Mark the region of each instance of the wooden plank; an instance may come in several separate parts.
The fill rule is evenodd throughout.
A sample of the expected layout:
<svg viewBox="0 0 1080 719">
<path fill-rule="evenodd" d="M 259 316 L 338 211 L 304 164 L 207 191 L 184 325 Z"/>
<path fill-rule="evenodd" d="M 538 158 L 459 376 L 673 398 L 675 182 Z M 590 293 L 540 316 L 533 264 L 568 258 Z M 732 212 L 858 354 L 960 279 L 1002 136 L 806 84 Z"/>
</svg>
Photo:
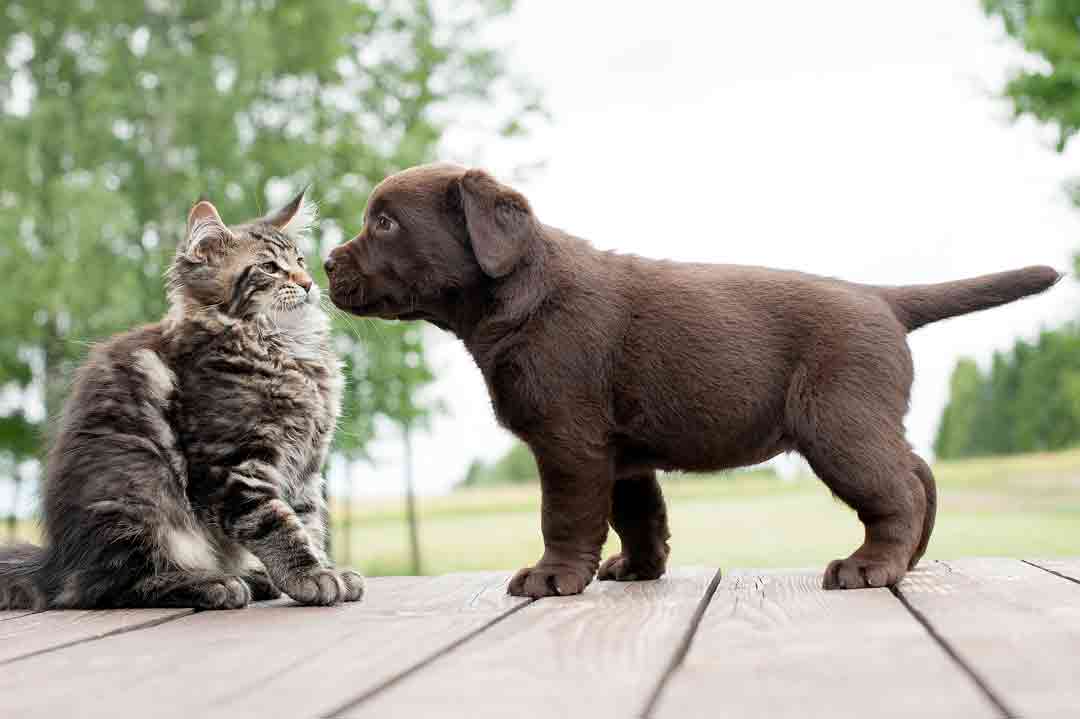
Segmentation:
<svg viewBox="0 0 1080 719">
<path fill-rule="evenodd" d="M 928 571 L 906 577 L 898 587 L 901 594 L 959 656 L 988 686 L 1012 716 L 1066 716 L 1074 714 L 1080 700 L 1080 585 L 1014 559 L 966 559 L 931 563 Z"/>
<path fill-rule="evenodd" d="M 5 716 L 32 717 L 65 716 L 77 705 L 79 717 L 112 717 L 150 713 L 156 717 L 225 717 L 322 716 L 406 670 L 528 601 L 504 595 L 508 573 L 488 573 L 427 578 L 400 577 L 371 579 L 363 602 L 330 608 L 302 607 L 285 602 L 233 612 L 204 612 L 149 629 L 17 662 L 0 671 L 0 702 Z"/>
<path fill-rule="evenodd" d="M 686 657 L 662 691 L 652 715 L 656 717 L 782 717 L 831 716 L 919 717 L 994 716 L 994 707 L 889 590 L 823 591 L 820 570 L 772 571 L 739 570 L 725 576 L 702 619 Z"/>
<path fill-rule="evenodd" d="M 541 599 L 504 620 L 447 656 L 342 714 L 348 717 L 438 716 L 449 714 L 471 717 L 555 717 L 587 715 L 592 719 L 639 715 L 686 633 L 695 612 L 716 572 L 712 569 L 680 569 L 657 581 L 629 583 L 593 582 L 581 596 Z"/>
<path fill-rule="evenodd" d="M 1031 564 L 1035 565 L 1048 571 L 1055 573 L 1075 582 L 1080 582 L 1080 559 L 1046 559 L 1026 560 Z"/>
<path fill-rule="evenodd" d="M 192 613 L 192 609 L 135 609 L 106 611 L 68 610 L 31 613 L 0 623 L 0 665 L 62 647 L 156 625 Z M 6 667 L 5 672 L 12 671 Z"/>
</svg>

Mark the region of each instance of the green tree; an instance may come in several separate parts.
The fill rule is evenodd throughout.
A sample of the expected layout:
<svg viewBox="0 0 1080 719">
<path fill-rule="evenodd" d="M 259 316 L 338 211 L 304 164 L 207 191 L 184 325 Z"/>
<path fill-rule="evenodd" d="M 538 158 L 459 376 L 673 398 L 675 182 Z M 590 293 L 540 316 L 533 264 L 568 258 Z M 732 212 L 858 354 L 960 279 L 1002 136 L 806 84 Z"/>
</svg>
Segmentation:
<svg viewBox="0 0 1080 719">
<path fill-rule="evenodd" d="M 94 340 L 161 316 L 166 305 L 161 281 L 191 203 L 201 194 L 212 198 L 228 221 L 257 216 L 293 189 L 312 182 L 325 217 L 356 221 L 374 184 L 391 171 L 432 159 L 444 130 L 465 104 L 489 102 L 496 81 L 506 76 L 501 59 L 480 37 L 486 22 L 510 9 L 511 1 L 462 0 L 447 17 L 437 15 L 428 0 L 370 2 L 329 0 L 147 0 L 138 3 L 95 0 L 13 0 L 0 5 L 0 274 L 5 278 L 0 304 L 0 450 L 15 458 L 37 455 L 46 418 L 57 415 L 69 374 Z M 361 457 L 380 414 L 410 426 L 423 411 L 414 389 L 431 379 L 419 333 L 410 325 L 363 322 L 338 317 L 337 341 L 350 373 L 338 450 Z M 517 132 L 536 105 L 529 92 L 510 90 L 499 97 L 507 133 Z M 313 256 L 344 237 L 347 228 L 329 219 L 314 239 Z"/>
<path fill-rule="evenodd" d="M 971 359 L 961 359 L 954 370 L 950 386 L 950 401 L 943 414 L 935 443 L 935 453 L 942 458 L 1057 450 L 1080 443 L 1080 327 L 1068 325 L 1060 329 L 1042 332 L 1034 345 L 1019 339 L 1010 351 L 995 353 L 989 374 L 982 374 Z"/>
<path fill-rule="evenodd" d="M 965 456 L 973 453 L 972 441 L 977 408 L 984 385 L 983 379 L 975 362 L 969 358 L 961 358 L 954 369 L 950 381 L 950 398 L 942 417 L 934 444 L 935 455 L 944 458 Z"/>
</svg>

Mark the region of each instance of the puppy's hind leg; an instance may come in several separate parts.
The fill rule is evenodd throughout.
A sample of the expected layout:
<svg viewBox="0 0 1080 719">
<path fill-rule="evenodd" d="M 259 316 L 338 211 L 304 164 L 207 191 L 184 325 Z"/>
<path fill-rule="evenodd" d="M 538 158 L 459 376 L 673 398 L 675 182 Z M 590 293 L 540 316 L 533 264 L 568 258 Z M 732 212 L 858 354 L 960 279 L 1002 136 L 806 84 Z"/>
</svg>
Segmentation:
<svg viewBox="0 0 1080 719">
<path fill-rule="evenodd" d="M 822 386 L 805 389 L 802 415 L 796 423 L 798 449 L 834 494 L 856 511 L 865 529 L 864 542 L 848 558 L 834 561 L 826 568 L 823 585 L 826 589 L 892 586 L 899 581 L 924 548 L 931 524 L 928 492 L 903 435 L 902 417 L 904 404 L 902 399 L 891 406 L 887 392 L 866 392 L 866 385 L 835 381 Z"/>
<path fill-rule="evenodd" d="M 909 569 L 913 569 L 925 553 L 935 524 L 937 504 L 936 483 L 930 467 L 922 458 L 912 452 L 911 456 L 914 463 L 913 473 L 920 481 L 925 492 L 927 505 L 920 542 L 909 564 Z"/>
<path fill-rule="evenodd" d="M 655 471 L 650 470 L 618 477 L 613 488 L 610 524 L 621 540 L 621 552 L 608 558 L 601 566 L 598 572 L 598 580 L 632 581 L 657 579 L 664 574 L 670 550 L 668 542 L 670 534 L 665 503 Z"/>
</svg>

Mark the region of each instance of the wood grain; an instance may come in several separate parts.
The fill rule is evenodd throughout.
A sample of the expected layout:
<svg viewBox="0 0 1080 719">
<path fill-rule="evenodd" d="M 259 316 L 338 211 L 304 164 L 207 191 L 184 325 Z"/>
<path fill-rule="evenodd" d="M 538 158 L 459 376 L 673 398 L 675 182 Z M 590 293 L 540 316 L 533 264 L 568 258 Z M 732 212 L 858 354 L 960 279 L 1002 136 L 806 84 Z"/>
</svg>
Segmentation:
<svg viewBox="0 0 1080 719">
<path fill-rule="evenodd" d="M 588 716 L 592 718 L 638 716 L 683 638 L 694 613 L 715 573 L 715 569 L 680 569 L 657 581 L 629 583 L 593 582 L 581 596 L 541 599 L 496 625 L 446 657 L 344 714 L 349 717 L 437 716 L 453 714 L 474 717 L 539 717 Z"/>
<path fill-rule="evenodd" d="M 888 589 L 822 591 L 820 571 L 768 571 L 738 570 L 725 576 L 702 620 L 686 658 L 661 693 L 654 717 L 808 717 L 872 716 L 879 717 L 967 717 L 994 716 L 993 706 Z"/>
<path fill-rule="evenodd" d="M 77 705 L 79 717 L 114 717 L 150 713 L 155 717 L 212 717 L 323 716 L 526 601 L 505 596 L 506 572 L 422 578 L 400 577 L 371 579 L 364 602 L 331 608 L 300 607 L 284 602 L 232 612 L 204 612 L 153 628 L 17 662 L 0 671 L 0 694 L 5 716 L 32 717 L 66 716 Z"/>
<path fill-rule="evenodd" d="M 28 613 L 23 616 L 0 622 L 0 664 L 12 662 L 30 656 L 80 642 L 88 641 L 153 625 L 192 613 L 191 609 L 140 609 L 134 610 L 93 611 L 81 610 L 54 611 L 38 613 Z M 13 670 L 5 667 L 5 673 Z"/>
<path fill-rule="evenodd" d="M 1014 559 L 966 559 L 929 564 L 929 570 L 904 579 L 898 589 L 915 610 L 921 613 L 964 662 L 983 679 L 1013 715 L 1025 716 L 1074 716 L 1080 699 L 1080 585 Z"/>
</svg>

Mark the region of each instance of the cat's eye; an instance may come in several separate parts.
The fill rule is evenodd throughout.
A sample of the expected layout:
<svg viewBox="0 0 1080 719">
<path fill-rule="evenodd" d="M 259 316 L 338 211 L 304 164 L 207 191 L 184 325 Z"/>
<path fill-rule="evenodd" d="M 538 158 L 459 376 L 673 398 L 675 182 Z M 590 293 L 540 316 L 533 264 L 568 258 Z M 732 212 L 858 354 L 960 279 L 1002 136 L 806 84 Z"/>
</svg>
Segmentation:
<svg viewBox="0 0 1080 719">
<path fill-rule="evenodd" d="M 306 261 L 304 256 L 298 256 L 297 258 L 297 262 L 299 266 L 303 267 L 306 265 Z"/>
<path fill-rule="evenodd" d="M 260 265 L 261 269 L 271 274 L 277 274 L 280 272 L 280 268 L 277 263 L 273 261 L 268 261 L 270 262 L 265 262 Z"/>
</svg>

